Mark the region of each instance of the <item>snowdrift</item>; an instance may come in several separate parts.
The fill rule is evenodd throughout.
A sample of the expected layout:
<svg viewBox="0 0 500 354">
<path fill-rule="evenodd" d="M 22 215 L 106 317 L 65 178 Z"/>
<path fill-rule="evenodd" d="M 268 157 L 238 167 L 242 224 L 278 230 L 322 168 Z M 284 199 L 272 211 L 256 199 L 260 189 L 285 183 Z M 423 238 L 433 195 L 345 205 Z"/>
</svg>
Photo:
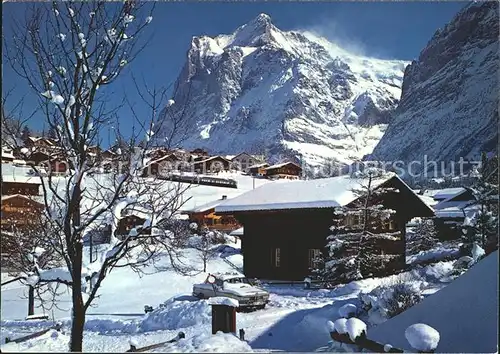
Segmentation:
<svg viewBox="0 0 500 354">
<path fill-rule="evenodd" d="M 215 336 L 210 333 L 203 333 L 190 338 L 182 339 L 179 342 L 162 347 L 150 352 L 214 352 L 231 353 L 252 352 L 252 348 L 244 341 L 239 340 L 234 334 L 229 334 L 218 332 Z"/>
<path fill-rule="evenodd" d="M 497 352 L 498 312 L 498 250 L 481 261 L 467 272 L 455 280 L 449 285 L 403 313 L 378 326 L 368 330 L 368 338 L 404 349 L 411 350 L 405 338 L 405 331 L 407 327 L 416 323 L 425 323 L 439 331 L 441 339 L 437 348 L 436 352 L 484 352 Z"/>
</svg>

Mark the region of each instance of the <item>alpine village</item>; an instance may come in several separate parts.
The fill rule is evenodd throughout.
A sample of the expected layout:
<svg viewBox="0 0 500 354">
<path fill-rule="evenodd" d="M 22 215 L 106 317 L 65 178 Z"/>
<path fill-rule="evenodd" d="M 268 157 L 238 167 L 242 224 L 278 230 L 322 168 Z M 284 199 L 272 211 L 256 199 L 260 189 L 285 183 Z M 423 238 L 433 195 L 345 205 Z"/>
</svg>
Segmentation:
<svg viewBox="0 0 500 354">
<path fill-rule="evenodd" d="M 4 3 L 6 19 L 3 61 L 1 203 L 1 326 L 0 347 L 2 352 L 366 352 L 481 353 L 498 352 L 498 244 L 499 240 L 498 79 L 499 6 L 497 1 L 398 3 L 400 11 L 391 3 L 345 3 L 345 11 L 338 3 L 280 3 L 285 12 L 279 15 L 277 4 L 244 2 L 245 16 L 225 3 L 125 1 L 117 4 L 100 1 L 19 3 Z M 358 35 L 376 36 L 366 28 L 377 16 L 386 20 L 394 13 L 413 24 L 412 8 L 423 16 L 435 15 L 435 23 L 412 29 L 415 39 L 425 33 L 422 44 L 409 43 L 392 51 L 394 59 L 362 50 L 331 33 L 334 24 L 307 28 L 308 16 L 327 18 L 332 10 L 353 17 L 357 8 L 364 10 Z M 187 12 L 214 19 L 194 24 Z M 232 18 L 216 16 L 217 9 L 226 8 Z M 396 22 L 390 31 L 410 31 Z M 293 10 L 298 24 L 290 25 Z"/>
</svg>

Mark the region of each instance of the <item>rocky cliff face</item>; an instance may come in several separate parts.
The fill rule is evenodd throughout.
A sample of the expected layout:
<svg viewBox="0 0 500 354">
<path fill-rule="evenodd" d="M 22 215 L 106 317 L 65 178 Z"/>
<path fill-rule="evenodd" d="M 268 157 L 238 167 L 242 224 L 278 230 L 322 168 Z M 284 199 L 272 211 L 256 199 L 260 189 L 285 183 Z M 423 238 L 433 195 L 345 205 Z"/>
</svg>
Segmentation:
<svg viewBox="0 0 500 354">
<path fill-rule="evenodd" d="M 472 159 L 478 158 L 481 151 L 496 151 L 498 144 L 498 109 L 499 101 L 498 72 L 500 63 L 498 38 L 499 34 L 498 1 L 476 3 L 467 6 L 459 12 L 449 24 L 436 32 L 417 60 L 406 67 L 403 83 L 401 100 L 383 137 L 377 145 L 369 159 L 388 161 L 402 160 L 408 162 L 413 160 L 422 161 L 426 154 L 428 160 L 445 161 L 456 161 L 461 157 Z"/>
<path fill-rule="evenodd" d="M 304 162 L 314 165 L 324 164 L 328 161 L 340 164 L 347 164 L 371 152 L 381 137 L 399 100 L 405 62 L 374 59 L 354 55 L 323 39 L 309 33 L 285 32 L 273 25 L 269 16 L 262 14 L 248 23 L 240 27 L 232 35 L 221 35 L 214 38 L 203 36 L 193 38 L 186 63 L 176 82 L 175 103 L 166 109 L 167 116 L 182 117 L 189 138 L 181 144 L 188 148 L 203 147 L 214 153 L 232 154 L 242 151 L 253 153 L 267 152 L 275 157 L 281 154 L 301 158 Z M 165 131 L 172 130 L 167 121 Z"/>
</svg>

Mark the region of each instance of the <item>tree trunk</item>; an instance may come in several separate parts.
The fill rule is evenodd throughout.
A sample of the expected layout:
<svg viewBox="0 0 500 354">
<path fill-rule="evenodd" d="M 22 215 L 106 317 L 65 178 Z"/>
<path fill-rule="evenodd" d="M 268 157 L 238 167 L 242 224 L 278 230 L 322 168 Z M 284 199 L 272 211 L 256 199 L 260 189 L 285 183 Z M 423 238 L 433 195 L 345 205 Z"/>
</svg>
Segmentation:
<svg viewBox="0 0 500 354">
<path fill-rule="evenodd" d="M 203 272 L 206 272 L 206 269 L 207 261 L 205 257 L 203 260 Z"/>
<path fill-rule="evenodd" d="M 82 295 L 81 273 L 82 265 L 82 243 L 75 244 L 75 252 L 73 261 L 72 280 L 73 278 L 72 293 L 72 301 L 73 305 L 71 334 L 70 345 L 70 352 L 82 352 L 83 333 L 85 320 L 85 313 Z"/>
<path fill-rule="evenodd" d="M 34 290 L 35 290 L 33 286 L 27 286 L 29 287 L 28 296 L 28 316 L 34 315 Z"/>
<path fill-rule="evenodd" d="M 73 230 L 70 228 L 65 230 L 72 240 L 73 241 L 72 248 L 70 255 L 72 266 L 72 303 L 73 307 L 72 314 L 72 323 L 70 343 L 70 352 L 82 352 L 83 338 L 83 334 L 85 319 L 85 310 L 82 295 L 82 273 L 83 251 L 83 244 L 80 240 L 81 235 L 75 235 Z M 69 207 L 74 207 L 70 216 L 75 227 L 80 226 L 80 210 L 81 192 L 80 187 L 77 183 L 74 188 L 73 201 L 74 204 Z"/>
</svg>

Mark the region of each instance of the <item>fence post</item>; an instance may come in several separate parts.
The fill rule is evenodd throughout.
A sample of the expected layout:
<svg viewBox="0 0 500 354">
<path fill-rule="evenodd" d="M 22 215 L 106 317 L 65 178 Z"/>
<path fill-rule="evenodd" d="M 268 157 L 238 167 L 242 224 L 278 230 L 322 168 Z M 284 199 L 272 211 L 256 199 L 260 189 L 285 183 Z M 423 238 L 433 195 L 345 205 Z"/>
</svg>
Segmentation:
<svg viewBox="0 0 500 354">
<path fill-rule="evenodd" d="M 244 329 L 240 329 L 239 332 L 239 337 L 241 341 L 244 341 L 245 340 L 244 335 L 245 337 L 245 333 Z"/>
<path fill-rule="evenodd" d="M 222 331 L 224 333 L 232 333 L 236 334 L 236 309 L 239 305 L 238 301 L 234 299 L 226 297 L 213 297 L 209 299 L 209 303 L 212 307 L 212 334 L 216 334 L 218 331 Z"/>
</svg>

